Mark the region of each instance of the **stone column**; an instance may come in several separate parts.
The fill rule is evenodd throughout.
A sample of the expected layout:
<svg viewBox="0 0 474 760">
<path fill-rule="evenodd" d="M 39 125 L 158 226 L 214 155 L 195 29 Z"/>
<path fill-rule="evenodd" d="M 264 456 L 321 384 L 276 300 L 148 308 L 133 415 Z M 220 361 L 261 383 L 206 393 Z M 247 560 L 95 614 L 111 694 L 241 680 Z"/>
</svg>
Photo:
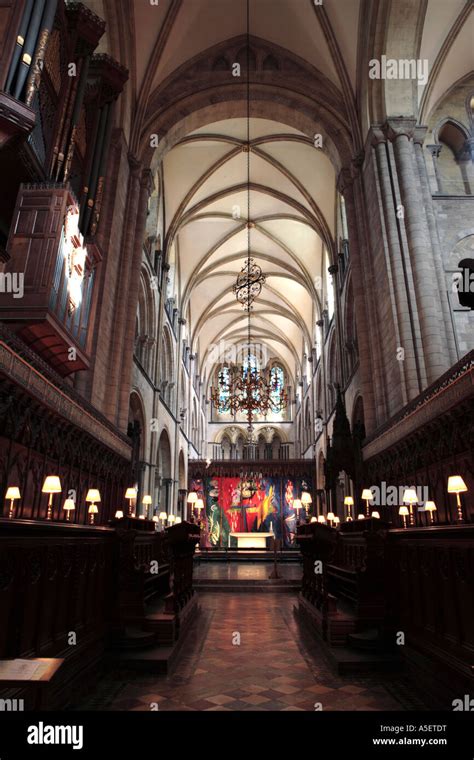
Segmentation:
<svg viewBox="0 0 474 760">
<path fill-rule="evenodd" d="M 417 128 L 415 132 L 415 152 L 423 199 L 432 246 L 432 250 L 439 292 L 439 302 L 441 310 L 443 334 L 449 357 L 449 365 L 455 364 L 458 358 L 450 305 L 448 296 L 440 243 L 436 219 L 423 148 L 423 140 L 426 133 L 426 128 Z M 428 146 L 428 148 L 435 147 L 441 148 L 441 146 Z"/>
<path fill-rule="evenodd" d="M 343 169 L 338 178 L 338 189 L 344 198 L 348 223 L 349 239 L 349 247 L 353 285 L 354 302 L 358 336 L 360 363 L 361 385 L 361 393 L 364 403 L 365 422 L 367 435 L 373 431 L 378 423 L 376 412 L 373 379 L 375 373 L 374 366 L 374 356 L 378 351 L 375 340 L 368 313 L 365 294 L 370 288 L 366 287 L 366 281 L 362 262 L 359 225 L 360 221 L 354 191 L 354 177 L 349 169 Z M 324 356 L 324 342 L 321 355 Z M 326 428 L 326 444 L 327 442 L 327 426 Z M 322 366 L 323 373 L 326 367 Z M 326 382 L 323 375 L 323 384 Z"/>
<path fill-rule="evenodd" d="M 426 371 L 426 380 L 422 379 L 428 386 L 449 368 L 449 357 L 440 332 L 440 311 L 438 303 L 438 284 L 436 276 L 431 243 L 422 196 L 419 187 L 419 179 L 417 175 L 412 138 L 414 134 L 415 120 L 406 118 L 390 119 L 385 126 L 386 134 L 393 143 L 395 159 L 403 209 L 410 259 L 412 265 L 416 303 Z"/>
<path fill-rule="evenodd" d="M 115 327 L 109 366 L 111 381 L 111 397 L 109 401 L 109 409 L 120 429 L 125 430 L 127 425 L 131 371 L 133 356 L 134 335 L 138 297 L 142 253 L 147 207 L 147 202 L 150 186 L 150 175 L 148 171 L 142 173 L 142 164 L 132 156 L 128 156 L 131 171 L 128 188 L 129 202 L 122 252 L 119 287 L 119 296 L 115 318 Z"/>
<path fill-rule="evenodd" d="M 397 218 L 396 201 L 392 184 L 387 149 L 386 138 L 381 129 L 375 128 L 372 131 L 372 143 L 375 149 L 376 161 L 382 199 L 382 212 L 387 242 L 387 254 L 386 261 L 388 280 L 393 292 L 389 294 L 392 301 L 392 315 L 396 344 L 393 348 L 392 366 L 398 366 L 401 385 L 402 403 L 406 403 L 420 393 L 422 389 L 416 353 L 416 339 L 413 327 L 413 316 L 409 300 L 409 284 L 413 280 L 408 276 L 406 263 L 404 260 Z M 404 349 L 404 361 L 397 360 L 396 352 L 399 347 Z"/>
</svg>

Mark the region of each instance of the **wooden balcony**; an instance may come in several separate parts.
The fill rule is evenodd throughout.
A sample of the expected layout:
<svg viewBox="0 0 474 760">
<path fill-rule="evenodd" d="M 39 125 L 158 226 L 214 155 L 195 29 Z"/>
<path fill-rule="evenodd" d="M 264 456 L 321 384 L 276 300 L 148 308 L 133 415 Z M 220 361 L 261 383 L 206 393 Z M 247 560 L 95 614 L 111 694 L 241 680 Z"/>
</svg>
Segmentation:
<svg viewBox="0 0 474 760">
<path fill-rule="evenodd" d="M 95 246 L 85 247 L 77 228 L 78 207 L 77 202 L 68 184 L 44 183 L 20 186 L 7 248 L 8 259 L 2 277 L 2 291 L 0 295 L 0 319 L 8 322 L 10 328 L 19 334 L 26 344 L 44 359 L 62 376 L 88 368 L 90 364 L 87 345 L 89 316 L 91 311 L 95 268 L 98 258 Z"/>
</svg>

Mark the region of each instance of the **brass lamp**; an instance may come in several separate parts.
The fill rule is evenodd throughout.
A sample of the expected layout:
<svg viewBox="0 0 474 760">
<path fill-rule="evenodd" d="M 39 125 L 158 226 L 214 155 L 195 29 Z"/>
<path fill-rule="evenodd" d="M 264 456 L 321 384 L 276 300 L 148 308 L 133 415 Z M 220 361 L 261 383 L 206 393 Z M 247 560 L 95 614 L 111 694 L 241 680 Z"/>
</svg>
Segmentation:
<svg viewBox="0 0 474 760">
<path fill-rule="evenodd" d="M 346 496 L 344 499 L 344 504 L 347 508 L 347 521 L 352 521 L 351 507 L 354 505 L 354 500 L 352 496 Z"/>
<path fill-rule="evenodd" d="M 148 511 L 149 507 L 152 503 L 152 499 L 151 495 L 145 495 L 142 500 L 142 503 L 145 507 L 145 516 L 148 520 Z"/>
<path fill-rule="evenodd" d="M 13 519 L 14 515 L 14 501 L 21 498 L 21 496 L 19 488 L 15 486 L 10 486 L 7 490 L 5 498 L 10 500 L 10 506 L 8 515 L 9 519 Z"/>
<path fill-rule="evenodd" d="M 159 513 L 159 519 L 162 523 L 162 527 L 164 528 L 164 524 L 168 518 L 167 512 L 163 511 Z"/>
<path fill-rule="evenodd" d="M 399 515 L 402 516 L 403 523 L 403 527 L 407 529 L 407 523 L 406 519 L 409 514 L 409 512 L 408 507 L 404 506 L 400 506 L 399 511 Z"/>
<path fill-rule="evenodd" d="M 94 503 L 89 506 L 88 511 L 88 512 L 90 516 L 89 521 L 91 525 L 94 525 L 95 520 L 95 516 L 98 512 L 98 508 L 95 503 Z"/>
<path fill-rule="evenodd" d="M 370 489 L 363 489 L 361 497 L 366 503 L 366 515 L 367 519 L 370 515 L 369 502 L 373 497 L 372 493 Z"/>
<path fill-rule="evenodd" d="M 66 513 L 66 521 L 70 522 L 71 520 L 71 514 L 75 509 L 75 503 L 73 499 L 67 498 L 64 503 L 63 508 Z"/>
<path fill-rule="evenodd" d="M 334 526 L 337 528 L 340 523 L 340 518 L 336 515 L 333 520 Z"/>
<path fill-rule="evenodd" d="M 299 516 L 299 512 L 303 505 L 302 506 L 302 501 L 299 499 L 294 499 L 293 503 L 293 507 L 296 511 L 297 517 L 297 522 L 298 524 L 300 519 Z"/>
<path fill-rule="evenodd" d="M 198 498 L 196 502 L 195 501 L 195 506 L 198 511 L 198 518 L 200 518 L 202 508 L 203 510 L 204 508 L 204 502 L 202 498 Z"/>
<path fill-rule="evenodd" d="M 467 487 L 462 477 L 458 475 L 448 477 L 448 488 L 447 486 L 448 493 L 455 493 L 457 501 L 458 521 L 461 522 L 463 521 L 463 513 L 462 506 L 459 494 L 462 492 L 467 492 Z"/>
<path fill-rule="evenodd" d="M 434 518 L 433 514 L 437 509 L 436 505 L 434 501 L 427 501 L 425 504 L 425 511 L 429 513 L 430 517 L 430 523 L 434 523 Z"/>
<path fill-rule="evenodd" d="M 100 493 L 98 489 L 92 488 L 88 490 L 86 497 L 86 502 L 91 502 L 88 511 L 90 518 L 90 524 L 93 525 L 95 520 L 95 515 L 99 512 L 95 502 L 101 502 L 101 498 Z"/>
<path fill-rule="evenodd" d="M 42 492 L 49 494 L 48 506 L 46 519 L 51 521 L 52 517 L 52 499 L 54 493 L 61 493 L 62 489 L 59 477 L 50 475 L 46 477 L 42 488 Z"/>
<path fill-rule="evenodd" d="M 413 508 L 414 504 L 418 503 L 418 497 L 415 489 L 410 488 L 404 490 L 402 502 L 409 505 L 409 522 L 410 526 L 415 526 L 415 520 Z"/>
<path fill-rule="evenodd" d="M 312 503 L 312 499 L 311 494 L 307 491 L 303 491 L 301 495 L 301 502 L 307 513 L 309 509 Z"/>
<path fill-rule="evenodd" d="M 318 518 L 318 523 L 323 524 L 326 522 L 326 517 L 323 515 L 319 515 Z"/>
<path fill-rule="evenodd" d="M 134 487 L 130 487 L 126 489 L 125 498 L 129 500 L 129 516 L 134 516 L 133 512 L 132 501 L 136 500 L 137 496 L 137 491 Z"/>
<path fill-rule="evenodd" d="M 191 491 L 190 493 L 189 491 L 187 498 L 187 502 L 190 506 L 190 517 L 191 519 L 194 515 L 194 506 L 198 499 L 198 495 L 196 491 Z"/>
<path fill-rule="evenodd" d="M 327 513 L 327 518 L 332 528 L 332 524 L 335 518 L 335 516 L 333 512 L 331 511 Z"/>
<path fill-rule="evenodd" d="M 172 525 L 176 522 L 175 521 L 176 518 L 174 514 L 170 514 L 168 517 L 168 521 L 170 525 Z"/>
</svg>

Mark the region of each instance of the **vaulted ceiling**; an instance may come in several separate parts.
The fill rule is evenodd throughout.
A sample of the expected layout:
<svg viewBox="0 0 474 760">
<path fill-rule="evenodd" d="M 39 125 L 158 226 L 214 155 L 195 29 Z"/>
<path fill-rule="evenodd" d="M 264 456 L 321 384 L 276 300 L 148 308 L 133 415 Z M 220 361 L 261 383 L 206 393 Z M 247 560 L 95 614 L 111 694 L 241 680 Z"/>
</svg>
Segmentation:
<svg viewBox="0 0 474 760">
<path fill-rule="evenodd" d="M 250 244 L 252 257 L 266 275 L 266 283 L 252 310 L 252 337 L 266 346 L 272 355 L 280 356 L 294 372 L 305 349 L 310 351 L 314 327 L 321 310 L 321 279 L 324 268 L 324 238 L 334 234 L 335 199 L 335 174 L 330 161 L 305 135 L 283 124 L 263 119 L 250 118 L 250 158 L 247 151 L 247 119 L 238 118 L 207 125 L 185 137 L 165 156 L 163 168 L 166 213 L 173 236 L 171 258 L 176 262 L 183 313 L 189 313 L 193 346 L 199 345 L 202 361 L 221 340 L 228 343 L 245 341 L 247 327 L 246 314 L 231 290 L 247 255 L 248 247 L 247 221 L 251 221 Z M 250 187 L 248 183 L 248 158 L 250 162 Z"/>
</svg>

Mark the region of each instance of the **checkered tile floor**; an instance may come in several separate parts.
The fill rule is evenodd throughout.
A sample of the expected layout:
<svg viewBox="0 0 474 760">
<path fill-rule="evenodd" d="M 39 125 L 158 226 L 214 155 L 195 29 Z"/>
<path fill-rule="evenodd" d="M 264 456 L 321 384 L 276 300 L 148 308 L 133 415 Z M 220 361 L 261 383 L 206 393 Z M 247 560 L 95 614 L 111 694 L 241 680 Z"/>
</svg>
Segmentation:
<svg viewBox="0 0 474 760">
<path fill-rule="evenodd" d="M 312 711 L 316 709 L 331 710 L 401 710 L 414 707 L 397 687 L 396 678 L 357 677 L 345 678 L 335 675 L 326 662 L 323 653 L 314 637 L 301 630 L 293 615 L 294 599 L 287 595 L 267 593 L 257 594 L 211 593 L 200 598 L 202 613 L 188 634 L 177 666 L 170 676 L 148 676 L 113 673 L 101 682 L 97 696 L 92 695 L 82 709 L 137 711 L 161 710 L 237 711 Z"/>
</svg>

